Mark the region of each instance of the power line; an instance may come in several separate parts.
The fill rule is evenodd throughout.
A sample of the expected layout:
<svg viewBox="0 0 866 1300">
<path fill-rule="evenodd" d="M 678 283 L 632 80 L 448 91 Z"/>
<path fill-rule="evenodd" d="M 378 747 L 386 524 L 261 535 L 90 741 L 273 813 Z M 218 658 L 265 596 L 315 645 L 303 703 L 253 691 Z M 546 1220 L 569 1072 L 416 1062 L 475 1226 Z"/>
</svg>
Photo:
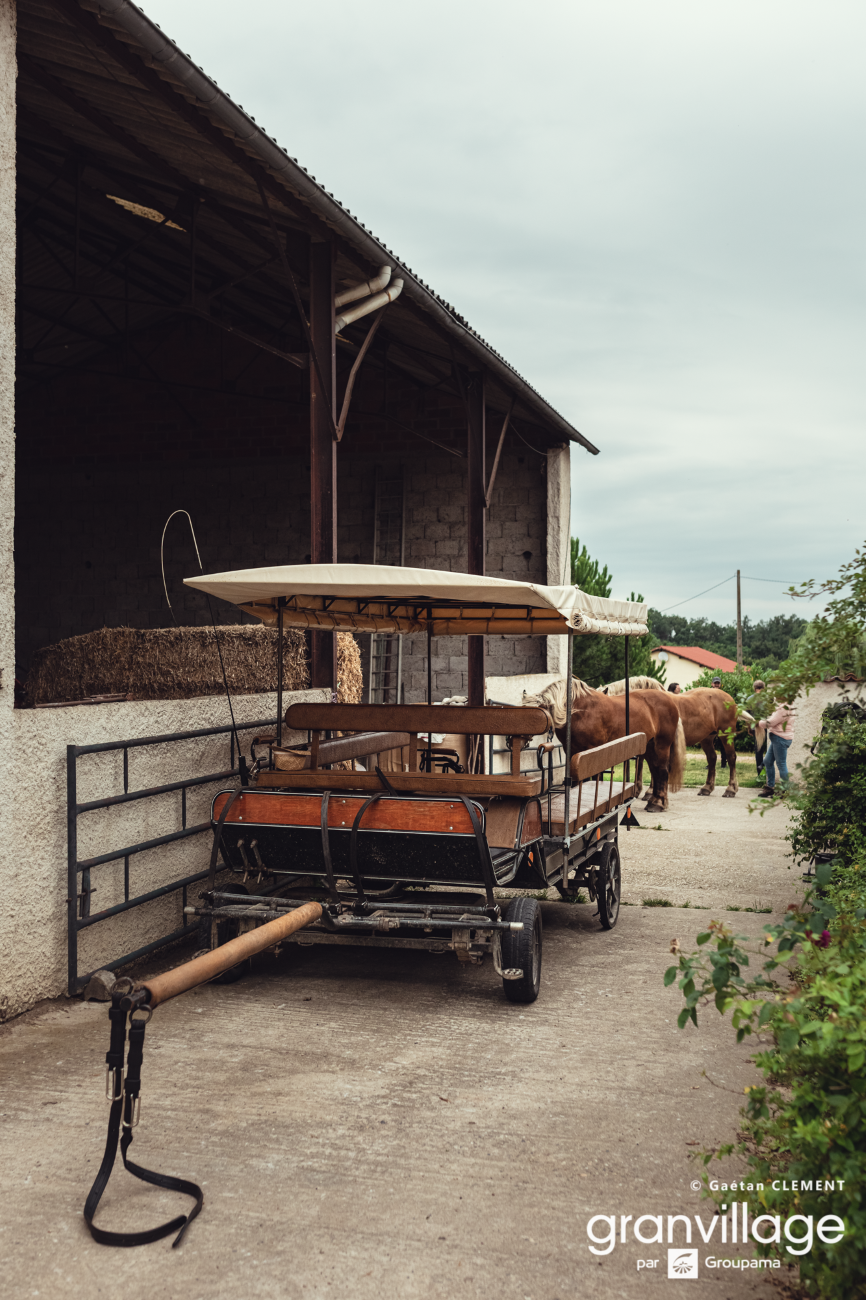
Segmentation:
<svg viewBox="0 0 866 1300">
<path fill-rule="evenodd" d="M 746 575 L 742 575 L 743 580 L 758 581 L 769 583 L 775 583 L 781 585 L 794 586 L 794 583 L 787 583 L 783 580 L 768 579 L 764 578 L 748 577 Z"/>
<path fill-rule="evenodd" d="M 734 579 L 736 575 L 732 575 L 711 587 L 685 600 L 676 603 L 675 605 L 668 607 L 664 610 L 660 611 L 661 613 L 668 612 L 672 609 L 676 608 L 697 598 L 705 594 Z"/>
</svg>

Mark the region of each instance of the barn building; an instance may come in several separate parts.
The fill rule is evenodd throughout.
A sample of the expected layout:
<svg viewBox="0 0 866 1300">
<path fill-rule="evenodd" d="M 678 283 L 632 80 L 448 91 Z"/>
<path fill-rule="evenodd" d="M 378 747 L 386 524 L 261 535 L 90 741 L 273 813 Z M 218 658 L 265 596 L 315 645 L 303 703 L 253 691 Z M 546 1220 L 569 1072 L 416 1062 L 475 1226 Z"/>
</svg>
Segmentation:
<svg viewBox="0 0 866 1300">
<path fill-rule="evenodd" d="M 0 851 L 7 888 L 28 877 L 40 892 L 43 929 L 17 965 L 0 1010 L 16 1011 L 62 986 L 66 890 L 64 746 L 209 722 L 206 703 L 170 714 L 129 705 L 51 710 L 14 709 L 14 685 L 39 647 L 105 626 L 160 627 L 169 624 L 159 564 L 161 530 L 173 510 L 189 511 L 206 571 L 281 563 L 369 561 L 494 574 L 552 584 L 567 582 L 571 447 L 598 451 L 429 287 L 127 0 L 0 0 L 0 547 L 0 725 L 5 787 L 16 791 L 0 810 Z M 483 700 L 485 676 L 564 671 L 564 639 L 472 638 L 433 642 L 434 698 L 459 693 Z M 391 645 L 362 645 L 370 698 L 387 687 L 409 702 L 423 698 L 426 640 L 405 637 L 397 676 Z M 180 583 L 197 569 L 192 541 L 179 518 L 166 537 L 166 579 L 182 623 L 207 622 L 203 599 Z M 334 686 L 333 636 L 316 632 L 311 647 L 312 686 Z M 226 606 L 223 621 L 242 617 Z"/>
</svg>

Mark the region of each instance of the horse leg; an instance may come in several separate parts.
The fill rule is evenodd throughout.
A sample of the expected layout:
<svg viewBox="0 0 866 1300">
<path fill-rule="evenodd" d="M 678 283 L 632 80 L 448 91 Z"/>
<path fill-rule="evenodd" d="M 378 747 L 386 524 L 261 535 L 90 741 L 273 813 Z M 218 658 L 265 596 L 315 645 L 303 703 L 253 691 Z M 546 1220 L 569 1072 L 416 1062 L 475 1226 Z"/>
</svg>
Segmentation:
<svg viewBox="0 0 866 1300">
<path fill-rule="evenodd" d="M 666 811 L 668 806 L 668 796 L 667 792 L 669 769 L 669 750 L 659 750 L 657 743 L 652 741 L 652 756 L 647 748 L 647 760 L 652 777 L 652 789 L 646 804 L 646 811 Z"/>
<path fill-rule="evenodd" d="M 724 739 L 719 742 L 723 745 L 729 768 L 729 783 L 722 797 L 730 798 L 735 797 L 739 787 L 736 772 L 736 762 L 737 756 L 734 744 Z"/>
<path fill-rule="evenodd" d="M 709 796 L 714 792 L 717 757 L 712 736 L 703 738 L 701 745 L 707 759 L 707 776 L 705 784 L 698 792 L 699 796 Z"/>
<path fill-rule="evenodd" d="M 640 797 L 643 786 L 643 777 L 644 755 L 639 755 L 635 761 L 636 765 L 635 778 L 635 796 Z"/>
</svg>

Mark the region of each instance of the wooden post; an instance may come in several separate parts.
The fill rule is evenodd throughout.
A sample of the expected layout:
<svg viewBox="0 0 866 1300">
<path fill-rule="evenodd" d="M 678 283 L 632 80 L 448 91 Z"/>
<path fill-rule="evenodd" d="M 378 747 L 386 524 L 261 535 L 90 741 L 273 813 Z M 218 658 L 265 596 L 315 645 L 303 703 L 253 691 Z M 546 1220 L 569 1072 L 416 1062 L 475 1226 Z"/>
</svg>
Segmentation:
<svg viewBox="0 0 866 1300">
<path fill-rule="evenodd" d="M 736 575 L 737 588 L 736 589 L 737 611 L 736 661 L 738 670 L 742 670 L 743 662 L 742 636 L 741 599 L 741 593 L 740 570 L 738 569 Z"/>
<path fill-rule="evenodd" d="M 310 358 L 310 437 L 311 563 L 335 563 L 337 558 L 336 533 L 337 488 L 336 475 L 336 446 L 331 427 L 331 418 L 336 403 L 334 253 L 331 241 L 310 243 L 310 333 L 322 379 Z M 332 632 L 312 631 L 311 636 L 311 686 L 336 689 L 336 635 Z"/>
<path fill-rule="evenodd" d="M 467 440 L 467 511 L 468 553 L 467 573 L 483 575 L 485 571 L 486 547 L 486 476 L 485 453 L 485 386 L 483 373 L 476 373 L 470 376 L 467 388 L 468 425 Z M 468 705 L 485 705 L 485 641 L 483 636 L 468 636 Z"/>
</svg>

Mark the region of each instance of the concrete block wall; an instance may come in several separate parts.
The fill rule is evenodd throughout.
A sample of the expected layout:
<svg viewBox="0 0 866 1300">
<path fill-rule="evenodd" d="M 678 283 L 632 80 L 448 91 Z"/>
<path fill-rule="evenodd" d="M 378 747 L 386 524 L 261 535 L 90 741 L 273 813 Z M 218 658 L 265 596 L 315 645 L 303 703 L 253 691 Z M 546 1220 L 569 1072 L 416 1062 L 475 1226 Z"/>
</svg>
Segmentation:
<svg viewBox="0 0 866 1300">
<path fill-rule="evenodd" d="M 546 461 L 513 439 L 503 449 L 488 517 L 486 570 L 490 576 L 546 582 Z M 404 464 L 406 500 L 406 563 L 413 566 L 460 572 L 466 567 L 466 494 L 465 461 L 444 453 L 415 456 Z M 546 653 L 543 638 L 490 637 L 486 638 L 486 670 L 489 676 L 544 671 Z M 433 694 L 438 699 L 467 692 L 467 645 L 464 637 L 433 638 Z M 404 637 L 404 679 L 407 703 L 426 700 L 426 636 Z"/>
</svg>

